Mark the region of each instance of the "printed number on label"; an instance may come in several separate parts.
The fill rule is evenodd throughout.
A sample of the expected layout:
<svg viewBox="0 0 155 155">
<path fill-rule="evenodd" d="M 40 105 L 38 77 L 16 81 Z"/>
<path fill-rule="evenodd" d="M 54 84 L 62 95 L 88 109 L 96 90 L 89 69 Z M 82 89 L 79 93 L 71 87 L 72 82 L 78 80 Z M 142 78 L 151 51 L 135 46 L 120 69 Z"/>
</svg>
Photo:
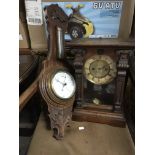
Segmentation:
<svg viewBox="0 0 155 155">
<path fill-rule="evenodd" d="M 28 18 L 28 22 L 33 23 L 40 24 L 41 23 L 41 19 L 39 18 Z"/>
</svg>

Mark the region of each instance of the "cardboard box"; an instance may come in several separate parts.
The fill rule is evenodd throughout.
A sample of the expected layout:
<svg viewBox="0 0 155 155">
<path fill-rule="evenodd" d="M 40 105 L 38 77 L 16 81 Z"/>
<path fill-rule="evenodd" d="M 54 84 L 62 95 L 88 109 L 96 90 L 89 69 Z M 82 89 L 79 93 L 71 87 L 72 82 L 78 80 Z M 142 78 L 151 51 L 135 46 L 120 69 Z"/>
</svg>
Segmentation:
<svg viewBox="0 0 155 155">
<path fill-rule="evenodd" d="M 31 45 L 31 49 L 47 49 L 47 40 L 45 32 L 45 27 L 43 24 L 42 26 L 28 25 L 28 28 L 30 36 Z"/>
<path fill-rule="evenodd" d="M 24 0 L 20 0 L 19 3 L 19 48 L 30 48 L 30 42 L 28 30 L 27 26 L 26 15 L 25 11 Z"/>
<path fill-rule="evenodd" d="M 44 26 L 42 15 L 41 0 L 25 0 L 26 17 L 28 25 L 28 29 L 30 37 L 31 45 L 31 49 L 47 49 L 47 40 L 45 30 L 45 24 Z"/>
<path fill-rule="evenodd" d="M 22 22 L 21 18 L 19 18 L 19 48 L 30 48 L 30 43 L 29 38 L 28 31 L 26 23 Z"/>
<path fill-rule="evenodd" d="M 126 39 L 128 39 L 130 35 L 132 27 L 133 20 L 134 14 L 135 1 L 133 0 L 124 0 L 123 5 L 122 11 L 122 15 L 120 23 L 119 34 L 119 38 Z"/>
<path fill-rule="evenodd" d="M 62 6 L 68 3 L 72 3 L 74 5 L 78 4 L 78 2 L 83 3 L 87 6 L 79 11 L 82 12 L 83 16 L 86 16 L 87 18 L 91 18 L 93 24 L 97 25 L 96 28 L 96 33 L 98 30 L 98 33 L 89 36 L 89 38 L 115 38 L 128 39 L 131 31 L 133 17 L 134 9 L 134 0 L 111 0 L 107 1 L 89 0 L 88 1 L 84 0 L 74 0 L 76 1 L 70 0 L 60 0 L 56 2 L 54 1 L 56 0 L 43 0 L 31 1 L 28 5 L 27 1 L 28 2 L 27 0 L 24 1 L 27 3 L 26 7 L 27 16 L 28 26 L 31 42 L 31 48 L 34 49 L 47 48 L 47 40 L 46 23 L 45 23 L 43 10 L 46 5 L 54 4 L 57 3 L 61 5 Z M 109 14 L 106 16 L 104 13 L 105 10 L 103 10 L 103 14 L 100 10 L 104 9 L 103 8 L 101 3 L 105 3 L 103 2 L 109 3 L 120 2 L 121 6 L 122 4 L 120 11 L 119 9 L 119 13 L 117 13 L 119 17 L 115 19 L 114 15 L 107 24 L 106 21 L 101 23 L 97 23 L 97 22 L 102 22 L 103 18 L 99 19 L 99 15 L 105 16 L 106 17 L 111 15 Z M 100 11 L 97 16 L 93 15 L 93 10 L 90 11 L 90 8 L 88 8 L 87 4 L 91 5 L 91 3 L 98 3 L 94 5 L 102 7 L 97 10 Z M 32 13 L 33 7 L 34 4 L 36 9 L 36 7 L 38 7 L 37 14 L 35 18 L 35 13 Z M 112 31 L 106 33 L 106 29 L 110 28 L 111 27 L 113 28 L 115 32 L 113 34 Z M 114 10 L 112 14 L 115 15 L 117 10 Z M 70 35 L 66 35 L 65 37 L 66 39 L 70 39 L 68 36 Z M 68 15 L 70 14 L 68 11 L 64 10 Z M 113 25 L 109 23 L 111 22 L 115 22 Z M 41 21 L 39 25 L 37 22 L 39 21 Z M 98 21 L 95 21 L 96 18 L 97 19 L 98 17 Z M 37 21 L 35 25 L 34 21 Z M 100 27 L 100 33 L 98 27 Z M 30 21 L 31 17 L 33 20 Z M 107 12 L 105 13 L 110 13 L 108 12 Z M 92 14 L 92 16 L 89 15 Z M 101 26 L 98 25 L 101 24 Z M 94 20 L 94 24 L 93 21 Z"/>
</svg>

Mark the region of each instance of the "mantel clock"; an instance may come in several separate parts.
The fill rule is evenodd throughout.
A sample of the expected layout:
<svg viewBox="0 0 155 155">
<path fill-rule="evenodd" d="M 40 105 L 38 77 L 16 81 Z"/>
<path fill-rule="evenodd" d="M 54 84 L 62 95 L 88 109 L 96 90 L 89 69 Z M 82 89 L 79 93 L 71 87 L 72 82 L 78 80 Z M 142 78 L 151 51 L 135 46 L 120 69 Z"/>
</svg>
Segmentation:
<svg viewBox="0 0 155 155">
<path fill-rule="evenodd" d="M 84 50 L 82 49 L 72 49 L 71 54 L 75 55 L 73 64 L 75 70 L 75 74 L 77 89 L 75 103 L 76 101 L 76 106 L 75 106 L 73 118 L 77 120 L 89 121 L 101 123 L 105 123 L 116 126 L 125 126 L 125 120 L 123 112 L 123 98 L 127 76 L 127 70 L 129 66 L 128 62 L 130 50 L 116 50 L 113 48 L 109 48 L 99 49 L 95 48 L 88 48 Z"/>
</svg>

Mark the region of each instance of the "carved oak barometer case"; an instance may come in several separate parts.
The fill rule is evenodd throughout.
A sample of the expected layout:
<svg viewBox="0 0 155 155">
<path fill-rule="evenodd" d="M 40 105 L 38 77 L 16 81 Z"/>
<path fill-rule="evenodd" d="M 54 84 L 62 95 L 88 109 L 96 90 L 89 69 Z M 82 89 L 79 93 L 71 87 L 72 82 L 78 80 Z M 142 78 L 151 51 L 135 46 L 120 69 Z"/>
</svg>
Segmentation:
<svg viewBox="0 0 155 155">
<path fill-rule="evenodd" d="M 68 22 L 68 17 L 58 5 L 51 5 L 47 7 L 47 26 L 49 34 L 49 54 L 46 61 L 43 64 L 43 69 L 39 83 L 40 92 L 48 107 L 49 116 L 51 125 L 51 127 L 53 130 L 54 134 L 53 136 L 57 139 L 62 139 L 64 136 L 64 131 L 66 124 L 67 126 L 70 120 L 71 120 L 72 114 L 72 109 L 75 97 L 76 84 L 73 77 L 70 73 L 68 68 L 66 67 L 65 66 L 63 58 L 63 54 L 64 50 L 63 45 L 64 45 L 63 40 L 63 33 L 66 30 Z"/>
</svg>

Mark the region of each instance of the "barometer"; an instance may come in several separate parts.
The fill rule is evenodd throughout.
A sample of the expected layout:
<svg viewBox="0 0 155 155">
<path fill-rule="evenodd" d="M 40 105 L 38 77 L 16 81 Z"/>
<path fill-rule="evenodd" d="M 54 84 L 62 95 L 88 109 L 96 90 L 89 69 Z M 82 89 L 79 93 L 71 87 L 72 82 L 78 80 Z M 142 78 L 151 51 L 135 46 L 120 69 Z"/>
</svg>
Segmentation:
<svg viewBox="0 0 155 155">
<path fill-rule="evenodd" d="M 68 17 L 62 9 L 56 4 L 53 4 L 47 7 L 47 18 L 46 16 L 47 22 L 47 27 L 49 35 L 49 53 L 47 58 L 45 61 L 44 60 L 42 73 L 40 78 L 39 83 L 40 92 L 43 98 L 47 105 L 48 109 L 48 115 L 50 119 L 50 124 L 53 131 L 53 136 L 57 139 L 62 139 L 64 136 L 65 128 L 69 123 L 71 121 L 73 104 L 75 99 L 75 94 L 76 86 L 75 81 L 73 77 L 70 72 L 69 68 L 65 66 L 64 59 L 64 40 L 63 42 L 64 32 L 66 31 L 68 23 Z"/>
</svg>

